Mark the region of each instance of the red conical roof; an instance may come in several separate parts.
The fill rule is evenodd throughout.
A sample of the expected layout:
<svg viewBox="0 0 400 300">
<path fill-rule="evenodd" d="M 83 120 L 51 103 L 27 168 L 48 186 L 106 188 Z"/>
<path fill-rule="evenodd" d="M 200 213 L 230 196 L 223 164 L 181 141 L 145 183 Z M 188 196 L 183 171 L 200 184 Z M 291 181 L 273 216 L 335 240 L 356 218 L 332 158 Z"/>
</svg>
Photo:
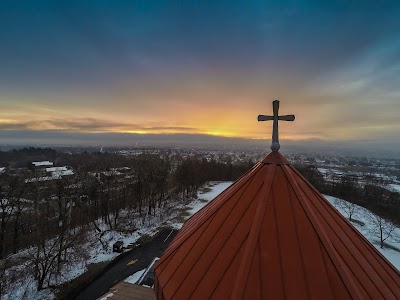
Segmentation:
<svg viewBox="0 0 400 300">
<path fill-rule="evenodd" d="M 400 273 L 309 183 L 277 152 L 273 152 L 187 221 L 156 265 L 155 270 L 155 286 L 157 299 L 290 299 L 400 299 Z"/>
</svg>

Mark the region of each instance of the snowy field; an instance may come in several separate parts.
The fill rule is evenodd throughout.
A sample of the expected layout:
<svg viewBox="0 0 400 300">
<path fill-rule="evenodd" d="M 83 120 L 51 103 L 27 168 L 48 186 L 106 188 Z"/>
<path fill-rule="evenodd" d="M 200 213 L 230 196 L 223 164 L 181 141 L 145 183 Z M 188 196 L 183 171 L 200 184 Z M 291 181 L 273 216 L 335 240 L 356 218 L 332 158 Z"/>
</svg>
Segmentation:
<svg viewBox="0 0 400 300">
<path fill-rule="evenodd" d="M 232 182 L 211 182 L 198 191 L 197 199 L 192 199 L 189 203 L 183 204 L 178 201 L 174 204 L 176 209 L 171 211 L 165 216 L 161 216 L 150 218 L 143 223 L 139 224 L 135 224 L 136 231 L 129 233 L 122 233 L 115 231 L 108 231 L 102 237 L 101 244 L 98 238 L 98 233 L 94 231 L 89 234 L 93 235 L 84 246 L 91 249 L 88 260 L 77 262 L 68 269 L 63 272 L 63 277 L 57 279 L 57 284 L 69 281 L 79 276 L 85 272 L 89 264 L 99 262 L 110 261 L 120 254 L 111 252 L 112 244 L 118 240 L 123 240 L 125 245 L 132 243 L 139 239 L 143 235 L 153 235 L 157 233 L 157 229 L 161 226 L 169 226 L 178 229 L 184 224 L 182 223 L 199 210 L 232 184 Z M 384 242 L 393 249 L 387 248 L 381 249 L 379 246 L 379 237 L 372 233 L 373 224 L 368 216 L 371 214 L 368 210 L 362 207 L 356 206 L 353 218 L 359 222 L 352 224 L 396 267 L 400 270 L 400 228 L 395 228 L 390 239 Z M 14 288 L 9 294 L 5 295 L 3 299 L 7 300 L 16 299 L 42 300 L 54 299 L 55 295 L 53 289 L 46 289 L 40 292 L 36 292 L 36 284 L 32 277 L 27 275 L 21 282 L 14 282 Z M 346 218 L 346 211 L 342 208 L 345 201 L 340 199 L 325 195 L 325 196 Z M 124 280 L 133 283 L 139 279 L 144 270 L 141 270 Z M 29 254 L 27 250 L 16 255 L 21 257 Z M 179 213 L 185 210 L 184 218 L 179 218 Z M 17 268 L 27 268 L 30 266 L 21 265 Z"/>
</svg>

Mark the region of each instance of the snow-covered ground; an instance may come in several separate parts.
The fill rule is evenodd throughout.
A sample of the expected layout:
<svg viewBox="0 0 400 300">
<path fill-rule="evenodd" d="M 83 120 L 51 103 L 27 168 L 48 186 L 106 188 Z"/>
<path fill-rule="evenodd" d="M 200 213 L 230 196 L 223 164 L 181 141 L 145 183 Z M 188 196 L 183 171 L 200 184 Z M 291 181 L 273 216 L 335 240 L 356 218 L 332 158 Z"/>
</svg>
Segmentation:
<svg viewBox="0 0 400 300">
<path fill-rule="evenodd" d="M 194 214 L 207 204 L 208 202 L 212 200 L 232 184 L 232 182 L 212 182 L 206 186 L 205 189 L 211 189 L 210 191 L 204 192 L 200 190 L 197 195 L 198 199 L 190 204 L 191 208 L 187 211 L 190 215 L 190 216 Z"/>
<path fill-rule="evenodd" d="M 352 218 L 361 222 L 365 224 L 363 226 L 357 222 L 351 222 L 377 249 L 400 271 L 400 227 L 396 227 L 393 231 L 391 235 L 392 237 L 386 240 L 385 243 L 394 248 L 399 249 L 399 251 L 391 249 L 386 247 L 382 249 L 380 246 L 379 238 L 380 237 L 373 233 L 374 226 L 370 216 L 373 215 L 369 210 L 355 204 L 355 212 Z M 346 201 L 341 199 L 326 195 L 323 196 L 343 215 L 347 217 L 345 209 L 344 210 L 343 205 Z"/>
<path fill-rule="evenodd" d="M 389 184 L 388 186 L 395 191 L 400 193 L 400 184 Z"/>
<path fill-rule="evenodd" d="M 181 221 L 176 221 L 176 219 L 172 219 L 168 224 L 170 226 L 175 229 L 180 229 L 183 225 L 185 221 L 207 204 L 233 183 L 234 182 L 210 182 L 200 189 L 197 195 L 197 199 L 194 199 L 190 202 L 184 207 L 185 212 L 184 217 L 179 220 Z"/>
<path fill-rule="evenodd" d="M 136 231 L 129 233 L 123 233 L 115 231 L 108 231 L 102 237 L 102 244 L 98 238 L 98 234 L 95 230 L 87 235 L 92 236 L 84 247 L 91 249 L 89 252 L 89 258 L 83 261 L 77 262 L 63 272 L 63 277 L 58 279 L 57 284 L 69 281 L 83 274 L 87 269 L 87 265 L 94 263 L 113 260 L 118 254 L 111 251 L 113 243 L 119 240 L 123 240 L 125 245 L 134 242 L 143 235 L 154 235 L 160 226 L 171 226 L 178 229 L 182 226 L 184 221 L 198 211 L 232 184 L 232 182 L 211 182 L 198 191 L 197 198 L 186 204 L 187 205 L 174 203 L 176 209 L 171 211 L 165 216 L 157 216 L 147 219 L 139 224 L 135 224 Z M 356 213 L 353 218 L 362 222 L 363 226 L 356 223 L 352 223 L 363 235 L 375 245 L 380 252 L 400 270 L 400 252 L 392 249 L 387 248 L 381 249 L 378 240 L 371 232 L 372 225 L 370 219 L 367 217 L 370 212 L 365 208 L 357 206 Z M 15 299 L 30 299 L 34 300 L 38 299 L 54 299 L 55 295 L 53 290 L 47 289 L 40 292 L 35 292 L 36 284 L 32 277 L 28 276 L 21 282 L 15 282 L 15 287 L 12 292 L 3 297 L 8 300 Z M 400 249 L 400 228 L 396 228 L 393 233 L 394 238 L 385 242 L 395 248 Z M 329 196 L 325 196 L 344 216 L 345 214 L 340 204 L 343 200 Z M 130 282 L 136 282 L 141 275 L 142 270 L 127 278 L 125 281 Z M 178 218 L 181 210 L 185 210 L 184 218 Z M 105 229 L 105 225 L 99 224 L 100 229 Z M 26 269 L 29 266 L 19 266 Z M 17 254 L 22 256 L 28 253 Z"/>
</svg>

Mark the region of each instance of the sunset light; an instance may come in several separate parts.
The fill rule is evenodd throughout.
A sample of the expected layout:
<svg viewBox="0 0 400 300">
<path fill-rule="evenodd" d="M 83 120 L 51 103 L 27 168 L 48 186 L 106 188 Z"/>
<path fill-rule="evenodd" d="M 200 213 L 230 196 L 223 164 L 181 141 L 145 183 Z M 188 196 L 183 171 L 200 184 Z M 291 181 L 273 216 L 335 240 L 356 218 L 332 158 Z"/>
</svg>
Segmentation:
<svg viewBox="0 0 400 300">
<path fill-rule="evenodd" d="M 0 137 L 5 141 L 16 134 L 39 140 L 47 131 L 65 133 L 70 137 L 81 134 L 168 134 L 203 135 L 257 139 L 270 139 L 270 125 L 257 123 L 257 114 L 271 114 L 271 100 L 278 99 L 282 101 L 282 114 L 296 113 L 296 122 L 292 127 L 282 123 L 282 139 L 297 140 L 318 139 L 324 141 L 347 140 L 398 140 L 400 107 L 398 78 L 399 26 L 399 9 L 363 3 L 363 14 L 356 14 L 358 4 L 332 6 L 316 3 L 311 6 L 299 3 L 290 5 L 237 3 L 231 5 L 202 3 L 193 8 L 191 3 L 170 6 L 161 1 L 144 4 L 127 3 L 116 6 L 112 4 L 94 4 L 89 11 L 78 3 L 59 8 L 45 6 L 35 14 L 30 14 L 33 3 L 23 6 L 7 4 L 1 11 L 9 11 L 0 20 L 4 42 L 0 50 Z"/>
</svg>

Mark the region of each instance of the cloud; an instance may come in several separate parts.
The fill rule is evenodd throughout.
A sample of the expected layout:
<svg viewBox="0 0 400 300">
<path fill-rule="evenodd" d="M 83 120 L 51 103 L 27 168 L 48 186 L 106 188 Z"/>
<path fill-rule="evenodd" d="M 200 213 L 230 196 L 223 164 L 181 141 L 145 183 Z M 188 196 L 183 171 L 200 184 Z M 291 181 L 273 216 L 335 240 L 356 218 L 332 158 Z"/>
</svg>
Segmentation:
<svg viewBox="0 0 400 300">
<path fill-rule="evenodd" d="M 0 123 L 0 130 L 8 130 L 6 131 L 13 130 L 24 130 L 28 129 L 28 127 L 26 123 L 15 123 L 4 122 Z"/>
<path fill-rule="evenodd" d="M 69 120 L 59 119 L 50 119 L 21 122 L 0 122 L 0 130 L 55 130 L 69 132 L 93 132 L 91 133 L 100 132 L 133 132 L 137 131 L 150 133 L 169 132 L 179 132 L 183 133 L 198 132 L 198 129 L 192 127 L 178 126 L 155 126 L 151 124 L 136 124 L 101 120 L 93 118 L 78 118 Z"/>
</svg>

